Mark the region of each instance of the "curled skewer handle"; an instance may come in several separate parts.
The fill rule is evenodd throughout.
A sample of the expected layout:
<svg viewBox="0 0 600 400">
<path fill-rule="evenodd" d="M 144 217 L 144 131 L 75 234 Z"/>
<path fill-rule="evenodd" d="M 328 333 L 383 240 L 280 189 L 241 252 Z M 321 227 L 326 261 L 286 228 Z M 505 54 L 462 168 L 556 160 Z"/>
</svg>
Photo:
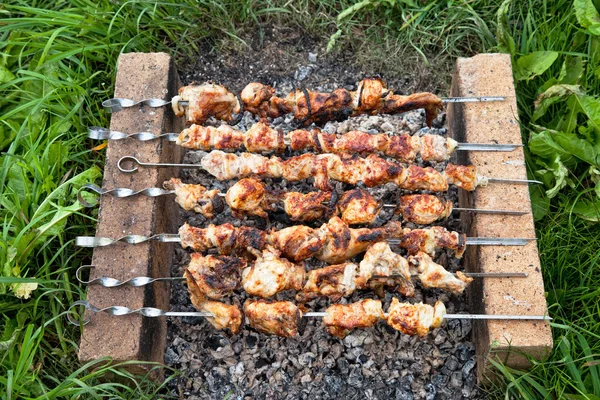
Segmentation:
<svg viewBox="0 0 600 400">
<path fill-rule="evenodd" d="M 144 286 L 159 281 L 173 281 L 184 280 L 184 277 L 163 277 L 159 278 L 141 277 L 136 277 L 123 281 L 113 278 L 107 277 L 103 277 L 87 280 L 82 279 L 82 271 L 90 270 L 96 267 L 93 265 L 83 265 L 76 270 L 76 277 L 79 282 L 85 284 L 99 284 L 104 287 L 118 287 L 126 284 L 135 287 Z"/>
<path fill-rule="evenodd" d="M 129 134 L 124 133 L 119 131 L 115 131 L 105 128 L 94 126 L 88 127 L 88 138 L 98 140 L 121 140 L 130 138 L 142 141 L 148 141 L 163 138 L 173 142 L 177 140 L 178 134 L 176 133 L 170 133 L 156 134 L 149 132 L 140 132 Z"/>
<path fill-rule="evenodd" d="M 182 164 L 160 163 L 148 163 L 140 162 L 136 157 L 130 156 L 124 156 L 117 162 L 118 169 L 122 172 L 128 173 L 132 173 L 138 170 L 138 166 L 141 167 L 170 167 L 193 168 L 197 168 L 201 169 L 204 168 L 200 165 L 192 164 Z M 124 167 L 122 163 L 128 163 L 132 163 L 132 167 L 128 168 Z"/>
<path fill-rule="evenodd" d="M 171 103 L 171 101 L 167 101 L 160 99 L 153 98 L 151 99 L 144 99 L 137 101 L 131 99 L 121 98 L 112 98 L 102 102 L 102 105 L 107 111 L 112 113 L 121 111 L 124 108 L 129 108 L 138 105 L 143 105 L 155 108 L 162 107 Z"/>
<path fill-rule="evenodd" d="M 82 236 L 76 237 L 75 245 L 81 247 L 102 247 L 112 245 L 118 242 L 122 242 L 132 244 L 137 244 L 149 241 L 168 242 L 180 242 L 181 240 L 179 234 L 157 234 L 152 236 L 136 235 L 127 235 L 116 239 L 104 237 Z"/>
<path fill-rule="evenodd" d="M 177 316 L 178 317 L 186 316 L 197 317 L 213 317 L 212 313 L 200 312 L 177 312 L 165 311 L 151 307 L 144 307 L 136 309 L 131 309 L 127 307 L 119 306 L 114 306 L 99 308 L 84 300 L 79 300 L 72 304 L 67 311 L 67 318 L 70 323 L 77 326 L 87 324 L 91 319 L 90 315 L 85 316 L 85 312 L 81 313 L 76 309 L 82 306 L 86 309 L 96 313 L 101 312 L 105 312 L 115 316 L 122 316 L 132 314 L 139 314 L 146 317 Z"/>
<path fill-rule="evenodd" d="M 98 200 L 92 203 L 87 201 L 83 198 L 82 194 L 88 190 L 90 190 L 100 195 L 111 195 L 115 197 L 121 198 L 139 195 L 144 195 L 150 197 L 157 197 L 163 195 L 173 194 L 174 190 L 169 190 L 158 188 L 148 188 L 136 191 L 126 188 L 103 189 L 93 184 L 86 184 L 81 187 L 78 192 L 78 200 L 83 206 L 88 208 L 96 206 L 98 204 Z"/>
</svg>

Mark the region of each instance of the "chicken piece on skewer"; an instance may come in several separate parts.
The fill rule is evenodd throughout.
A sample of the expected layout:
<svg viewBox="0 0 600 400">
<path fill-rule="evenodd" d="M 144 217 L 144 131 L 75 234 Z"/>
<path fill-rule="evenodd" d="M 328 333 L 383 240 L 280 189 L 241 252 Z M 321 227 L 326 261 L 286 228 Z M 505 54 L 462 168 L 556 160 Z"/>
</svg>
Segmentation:
<svg viewBox="0 0 600 400">
<path fill-rule="evenodd" d="M 206 320 L 218 330 L 228 329 L 233 335 L 239 332 L 244 319 L 241 311 L 237 305 L 230 305 L 216 301 L 208 300 L 203 296 L 201 291 L 191 273 L 187 269 L 184 273 L 188 286 L 188 290 L 192 304 L 198 311 L 211 313 L 214 317 L 206 317 Z"/>
<path fill-rule="evenodd" d="M 262 333 L 277 335 L 283 337 L 293 337 L 298 335 L 298 327 L 302 318 L 302 314 L 295 304 L 289 301 L 269 302 L 262 300 L 246 300 L 243 307 L 246 318 L 250 326 Z"/>
<path fill-rule="evenodd" d="M 455 275 L 446 270 L 440 265 L 434 262 L 429 255 L 419 251 L 416 256 L 409 257 L 409 262 L 414 266 L 410 269 L 416 269 L 412 275 L 418 275 L 419 279 L 425 288 L 438 288 L 450 291 L 457 294 L 462 293 L 467 286 L 472 282 L 473 278 L 468 277 L 459 271 Z"/>
<path fill-rule="evenodd" d="M 456 258 L 461 258 L 466 248 L 466 235 L 456 232 L 447 230 L 443 227 L 438 226 L 434 226 L 426 229 L 404 229 L 404 233 L 400 240 L 400 246 L 408 251 L 409 255 L 415 255 L 421 251 L 433 256 L 435 255 L 437 249 L 444 248 L 454 250 Z"/>
<path fill-rule="evenodd" d="M 198 252 L 205 252 L 213 248 L 217 248 L 220 254 L 242 254 L 246 252 L 248 247 L 256 249 L 260 249 L 264 248 L 267 238 L 267 233 L 255 228 L 243 226 L 238 228 L 229 223 L 218 225 L 211 224 L 206 228 L 197 228 L 185 223 L 179 230 L 181 245 L 184 248 L 190 248 Z"/>
<path fill-rule="evenodd" d="M 192 253 L 189 266 L 186 269 L 185 275 L 188 280 L 193 280 L 193 285 L 188 285 L 190 292 L 199 291 L 198 297 L 203 296 L 217 301 L 240 287 L 241 279 L 241 270 L 246 267 L 247 263 L 245 260 L 235 257 L 207 255 L 209 256 L 203 256 L 197 253 Z"/>
<path fill-rule="evenodd" d="M 228 121 L 234 121 L 235 115 L 241 113 L 242 107 L 236 95 L 227 90 L 224 86 L 213 84 L 204 84 L 202 85 L 193 85 L 182 87 L 178 91 L 179 96 L 173 98 L 172 106 L 176 116 L 181 117 L 187 114 L 187 121 L 191 123 L 203 124 L 211 117 L 221 120 Z M 187 110 L 179 106 L 179 101 L 187 101 L 188 105 Z"/>
<path fill-rule="evenodd" d="M 327 237 L 320 230 L 316 230 L 307 226 L 301 225 L 296 225 L 276 231 L 271 231 L 268 237 L 268 243 L 275 247 L 281 252 L 283 256 L 293 261 L 299 261 L 316 256 L 326 243 Z"/>
<path fill-rule="evenodd" d="M 187 184 L 183 184 L 181 180 L 177 178 L 172 178 L 171 180 L 164 182 L 163 187 L 168 190 L 175 190 L 176 202 L 185 210 L 200 213 L 207 218 L 213 218 L 215 214 L 223 211 L 224 205 L 218 190 L 208 190 L 201 185 Z"/>
<path fill-rule="evenodd" d="M 292 107 L 287 103 L 285 99 L 275 96 L 275 89 L 270 86 L 255 82 L 254 82 L 247 85 L 242 91 L 240 96 L 244 104 L 246 110 L 253 114 L 260 116 L 262 118 L 268 117 L 275 118 L 292 112 Z"/>
<path fill-rule="evenodd" d="M 305 281 L 306 271 L 303 264 L 297 265 L 285 259 L 279 257 L 280 252 L 269 245 L 261 252 L 255 250 L 249 249 L 257 258 L 250 267 L 244 269 L 242 273 L 242 285 L 244 289 L 248 294 L 265 298 L 271 297 L 277 293 L 282 291 L 291 289 L 296 290 L 301 290 Z"/>
<path fill-rule="evenodd" d="M 344 222 L 350 225 L 357 224 L 373 224 L 375 221 L 383 205 L 382 203 L 377 201 L 369 192 L 363 189 L 354 189 L 346 192 L 341 196 L 336 205 L 338 214 Z"/>
<path fill-rule="evenodd" d="M 289 192 L 281 194 L 280 198 L 283 204 L 284 210 L 292 221 L 312 221 L 325 217 L 328 211 L 328 207 L 323 203 L 330 201 L 332 196 L 332 192 L 324 192 L 312 192 L 307 194 L 303 194 L 298 192 Z"/>
<path fill-rule="evenodd" d="M 244 138 L 242 133 L 228 125 L 221 125 L 217 127 L 198 125 L 194 124 L 182 131 L 176 140 L 176 144 L 183 147 L 198 150 L 210 151 L 216 149 L 222 150 L 235 149 L 240 149 L 244 144 Z"/>
<path fill-rule="evenodd" d="M 443 174 L 445 179 L 448 183 L 469 191 L 473 191 L 479 186 L 486 186 L 488 183 L 488 178 L 481 176 L 476 173 L 476 167 L 472 165 L 460 165 L 448 164 Z"/>
<path fill-rule="evenodd" d="M 245 215 L 255 215 L 264 218 L 268 218 L 267 210 L 271 212 L 275 210 L 274 204 L 278 201 L 276 195 L 267 189 L 263 183 L 253 178 L 246 178 L 239 181 L 230 188 L 227 192 L 225 198 L 232 211 L 232 215 L 236 218 L 241 218 Z"/>
<path fill-rule="evenodd" d="M 399 205 L 395 212 L 397 214 L 401 214 L 406 221 L 412 222 L 417 224 L 426 225 L 430 224 L 438 220 L 449 217 L 452 212 L 452 202 L 440 200 L 438 197 L 431 195 L 416 194 L 414 195 L 407 195 L 399 197 Z"/>
<path fill-rule="evenodd" d="M 339 304 L 332 305 L 327 308 L 323 320 L 328 333 L 339 338 L 344 338 L 352 329 L 359 328 L 366 328 L 374 326 L 379 320 L 384 318 L 381 300 L 366 299 L 361 301 L 345 305 Z"/>
<path fill-rule="evenodd" d="M 361 289 L 370 288 L 383 297 L 383 291 L 384 287 L 397 287 L 396 291 L 401 294 L 408 297 L 414 296 L 415 291 L 414 286 L 411 280 L 411 274 L 408 262 L 405 258 L 392 251 L 388 243 L 380 242 L 369 247 L 362 260 L 359 265 L 360 267 L 357 274 L 357 287 Z M 379 278 L 373 279 L 374 276 L 391 278 Z"/>
<path fill-rule="evenodd" d="M 391 327 L 407 335 L 417 335 L 422 337 L 428 334 L 431 328 L 437 328 L 441 326 L 446 310 L 444 304 L 440 301 L 436 302 L 435 306 L 431 306 L 423 303 L 414 304 L 406 303 L 400 303 L 397 298 L 393 298 L 388 311 L 387 322 Z"/>
<path fill-rule="evenodd" d="M 332 301 L 337 302 L 343 297 L 350 296 L 356 288 L 356 283 L 357 265 L 352 263 L 344 263 L 346 264 L 333 265 L 309 271 L 307 275 L 306 285 L 296 294 L 296 301 L 303 303 L 307 302 L 319 297 L 324 296 L 328 297 Z"/>
</svg>

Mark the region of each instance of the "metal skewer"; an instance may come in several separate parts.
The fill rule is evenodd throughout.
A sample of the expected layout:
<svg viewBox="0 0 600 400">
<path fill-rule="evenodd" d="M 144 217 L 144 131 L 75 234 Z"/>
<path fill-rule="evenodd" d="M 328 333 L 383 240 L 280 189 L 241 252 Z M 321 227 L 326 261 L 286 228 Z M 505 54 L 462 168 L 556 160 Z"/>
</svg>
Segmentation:
<svg viewBox="0 0 600 400">
<path fill-rule="evenodd" d="M 112 98 L 102 102 L 102 106 L 109 112 L 113 113 L 121 111 L 124 108 L 130 108 L 139 105 L 147 106 L 153 108 L 162 107 L 171 104 L 172 101 L 168 101 L 156 98 L 137 100 L 122 98 Z M 493 102 L 504 101 L 506 97 L 500 96 L 476 96 L 472 97 L 451 97 L 441 98 L 443 103 L 462 103 L 485 102 Z M 189 106 L 189 102 L 180 100 L 178 104 L 185 107 Z"/>
<path fill-rule="evenodd" d="M 136 191 L 126 188 L 103 189 L 93 184 L 85 184 L 78 190 L 78 201 L 85 207 L 90 208 L 97 205 L 99 201 L 91 202 L 86 201 L 83 197 L 83 192 L 90 190 L 100 195 L 111 195 L 118 198 L 123 198 L 140 195 L 144 195 L 150 197 L 155 197 L 163 195 L 168 195 L 175 194 L 175 190 L 169 190 L 158 188 L 148 188 Z M 452 211 L 463 212 L 474 212 L 484 214 L 522 215 L 528 214 L 528 212 L 522 211 L 503 210 L 483 209 L 465 208 L 453 207 Z M 383 204 L 382 208 L 397 208 L 398 206 L 394 204 Z M 223 198 L 227 195 L 223 193 L 217 194 Z M 327 205 L 328 201 L 322 204 Z"/>
<path fill-rule="evenodd" d="M 83 284 L 98 284 L 104 287 L 111 288 L 126 285 L 137 287 L 145 286 L 158 281 L 180 281 L 185 280 L 185 277 L 163 277 L 157 278 L 143 277 L 143 276 L 131 278 L 123 281 L 109 277 L 101 277 L 88 280 L 84 280 L 81 276 L 81 272 L 84 270 L 96 268 L 94 265 L 83 265 L 76 270 L 76 277 L 79 282 Z M 520 272 L 508 273 L 463 273 L 465 276 L 475 278 L 524 278 L 528 276 L 528 273 Z M 374 275 L 373 278 L 402 278 L 404 277 L 396 274 L 392 274 L 388 276 Z"/>
<path fill-rule="evenodd" d="M 179 234 L 157 234 L 152 236 L 136 235 L 126 235 L 119 238 L 98 237 L 90 236 L 80 236 L 76 237 L 75 245 L 81 247 L 103 247 L 115 244 L 121 242 L 131 244 L 137 244 L 149 241 L 167 242 L 168 243 L 181 241 Z M 480 237 L 466 237 L 466 245 L 480 245 L 503 246 L 524 246 L 537 238 L 502 238 Z M 389 244 L 400 244 L 400 239 L 386 239 Z"/>
<path fill-rule="evenodd" d="M 139 167 L 173 167 L 193 169 L 205 169 L 201 164 L 182 164 L 160 163 L 146 163 L 139 161 L 136 157 L 130 156 L 123 156 L 117 163 L 118 168 L 121 172 L 128 173 L 132 173 L 137 171 Z M 528 184 L 533 183 L 538 184 L 542 184 L 543 182 L 535 180 L 519 179 L 495 178 L 485 178 L 490 182 L 508 183 L 519 184 Z M 123 167 L 122 163 L 131 162 L 133 167 L 129 168 Z"/>
<path fill-rule="evenodd" d="M 122 316 L 132 314 L 139 314 L 148 317 L 159 317 L 163 316 L 170 317 L 214 317 L 213 314 L 206 312 L 184 312 L 164 311 L 157 308 L 149 307 L 144 307 L 136 309 L 131 309 L 127 307 L 119 306 L 114 306 L 99 308 L 84 300 L 79 300 L 72 304 L 67 311 L 67 317 L 70 323 L 78 326 L 87 324 L 92 318 L 88 315 L 79 321 L 74 318 L 72 314 L 75 313 L 74 308 L 81 306 L 95 313 L 101 312 L 105 312 L 114 316 Z"/>
<path fill-rule="evenodd" d="M 122 306 L 115 306 L 100 308 L 93 305 L 87 301 L 80 300 L 73 303 L 67 311 L 67 318 L 70 323 L 77 326 L 87 324 L 91 319 L 91 315 L 84 316 L 80 314 L 76 314 L 75 308 L 82 306 L 86 309 L 95 313 L 104 312 L 114 316 L 122 316 L 132 314 L 139 314 L 146 317 L 159 317 L 163 316 L 178 317 L 214 317 L 213 314 L 206 312 L 178 312 L 164 311 L 157 308 L 149 307 L 144 307 L 137 309 L 132 309 Z M 444 314 L 443 319 L 461 319 L 484 320 L 538 320 L 549 321 L 553 319 L 549 316 L 539 315 L 530 316 L 526 315 L 497 315 L 475 314 Z M 324 317 L 327 312 L 309 312 L 302 314 L 302 317 Z M 78 315 L 81 319 L 78 321 L 73 314 Z M 387 312 L 384 316 L 388 316 Z"/>
<path fill-rule="evenodd" d="M 113 140 L 134 139 L 142 141 L 149 141 L 164 138 L 170 142 L 176 142 L 179 134 L 175 133 L 170 133 L 156 134 L 149 132 L 140 132 L 128 134 L 118 131 L 113 131 L 109 129 L 100 127 L 93 126 L 88 128 L 88 136 L 90 139 L 101 140 Z M 455 150 L 474 151 L 503 152 L 509 152 L 524 146 L 521 144 L 498 144 L 492 143 L 488 144 L 474 143 L 458 143 L 458 144 Z"/>
</svg>

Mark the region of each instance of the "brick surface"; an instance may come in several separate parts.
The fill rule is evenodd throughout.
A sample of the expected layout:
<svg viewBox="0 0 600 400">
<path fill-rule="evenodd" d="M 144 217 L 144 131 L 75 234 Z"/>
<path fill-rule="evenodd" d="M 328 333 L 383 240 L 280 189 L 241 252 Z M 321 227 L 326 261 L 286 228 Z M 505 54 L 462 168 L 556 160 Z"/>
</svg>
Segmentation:
<svg viewBox="0 0 600 400">
<path fill-rule="evenodd" d="M 84 327 L 79 354 L 80 361 L 84 363 L 105 356 L 112 357 L 114 361 L 139 360 L 163 362 L 166 338 L 166 320 L 162 318 L 144 318 L 138 315 L 112 317 L 105 313 L 91 314 L 91 322 Z M 152 198 L 141 196 L 120 199 L 106 195 L 101 201 L 96 236 L 115 237 L 130 234 L 149 235 L 155 233 L 176 232 L 177 227 L 173 225 L 176 210 L 172 198 L 164 197 Z M 132 139 L 108 142 L 104 173 L 103 188 L 125 187 L 136 190 L 149 187 L 161 187 L 164 180 L 177 175 L 174 169 L 140 169 L 137 173 L 125 174 L 118 171 L 117 162 L 122 156 L 131 155 L 137 157 L 140 161 L 177 163 L 181 158 L 181 148 L 163 141 L 142 142 Z M 130 53 L 119 56 L 115 90 L 115 96 L 134 99 L 155 98 L 169 99 L 176 94 L 179 84 L 176 72 L 169 55 L 162 53 Z M 92 262 L 95 267 L 91 277 L 108 276 L 122 280 L 137 276 L 168 276 L 173 245 L 154 242 L 136 245 L 122 244 L 94 249 Z M 151 306 L 167 310 L 169 306 L 169 286 L 163 282 L 137 288 L 126 286 L 118 288 L 105 288 L 95 285 L 89 286 L 87 300 L 98 307 L 120 305 L 132 308 Z M 128 133 L 147 131 L 155 133 L 176 132 L 182 129 L 181 121 L 173 116 L 170 108 L 132 107 L 112 115 L 110 129 Z M 134 366 L 135 372 L 144 372 L 144 367 Z"/>
<path fill-rule="evenodd" d="M 457 60 L 451 96 L 506 96 L 507 100 L 503 102 L 450 104 L 448 110 L 448 122 L 450 133 L 456 140 L 471 143 L 504 143 L 521 144 L 522 140 L 519 125 L 510 56 L 503 54 L 483 54 L 470 58 L 461 58 Z M 548 314 L 536 241 L 522 247 L 471 246 L 466 254 L 467 270 L 475 272 L 526 272 L 530 275 L 524 279 L 480 279 L 474 281 L 469 296 L 473 312 L 492 314 L 541 315 Z M 537 359 L 544 359 L 552 347 L 552 339 L 549 323 L 537 321 L 478 321 L 475 325 L 474 336 L 480 361 L 478 365 L 480 378 L 489 364 L 483 360 L 491 356 L 498 357 L 508 365 L 517 368 L 528 368 L 530 363 L 519 352 L 527 354 Z M 493 183 L 472 193 L 460 192 L 460 207 L 502 209 L 531 210 L 529 190 L 527 185 Z M 532 214 L 522 216 L 479 215 L 463 216 L 464 227 L 469 236 L 496 237 L 535 237 L 534 224 Z M 512 152 L 457 152 L 458 161 L 462 163 L 474 163 L 478 168 L 478 173 L 488 176 L 521 179 L 527 179 L 523 150 L 519 149 Z"/>
</svg>

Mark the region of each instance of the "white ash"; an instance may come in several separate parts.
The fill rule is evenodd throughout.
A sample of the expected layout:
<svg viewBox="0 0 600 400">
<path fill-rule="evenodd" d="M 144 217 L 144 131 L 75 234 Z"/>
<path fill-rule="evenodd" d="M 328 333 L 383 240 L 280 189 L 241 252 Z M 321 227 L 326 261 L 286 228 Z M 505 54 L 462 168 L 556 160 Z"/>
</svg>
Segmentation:
<svg viewBox="0 0 600 400">
<path fill-rule="evenodd" d="M 168 347 L 165 357 L 165 363 L 183 374 L 169 383 L 168 388 L 175 397 L 190 399 L 295 399 L 300 398 L 323 399 L 356 398 L 379 399 L 447 399 L 480 398 L 475 375 L 475 348 L 471 340 L 471 321 L 450 320 L 424 338 L 406 336 L 381 323 L 370 329 L 356 330 L 342 340 L 328 335 L 318 318 L 304 319 L 300 337 L 284 338 L 260 334 L 245 326 L 238 335 L 231 336 L 216 330 L 202 318 L 171 318 L 168 323 Z M 445 114 L 441 113 L 431 129 L 424 127 L 424 111 L 418 110 L 401 115 L 360 116 L 341 122 L 329 122 L 323 128 L 329 132 L 343 133 L 355 129 L 371 132 L 447 134 L 444 126 Z M 230 222 L 237 226 L 248 225 L 263 229 L 279 229 L 293 224 L 281 210 L 271 214 L 269 221 L 252 217 L 242 221 L 233 218 L 227 207 L 224 212 L 210 220 L 190 212 L 181 212 L 181 221 L 202 227 Z M 468 312 L 466 296 L 451 295 L 441 290 L 426 290 L 417 285 L 416 295 L 409 302 L 421 301 L 432 304 L 439 299 L 445 302 L 449 313 Z M 200 169 L 182 170 L 181 177 L 186 183 L 196 183 L 225 192 L 235 181 L 218 182 Z M 172 284 L 171 309 L 175 311 L 193 311 L 184 282 Z M 287 182 L 280 180 L 266 179 L 269 188 L 306 193 L 315 190 L 311 182 Z M 338 77 L 311 89 L 329 91 L 341 86 L 350 88 L 360 77 L 348 78 L 347 71 L 341 70 L 332 75 Z M 368 190 L 384 202 L 394 203 L 401 192 L 393 183 Z M 173 261 L 172 276 L 181 276 L 190 258 L 186 251 L 177 247 Z M 448 252 L 442 252 L 435 260 L 454 272 L 462 267 L 462 262 Z M 298 66 L 297 73 L 272 83 L 283 93 L 297 86 L 295 76 L 307 72 Z M 289 118 L 278 118 L 271 122 L 276 127 L 286 131 L 300 127 Z M 372 292 L 360 291 L 341 301 L 345 303 L 377 296 Z M 246 112 L 237 129 L 247 129 L 259 120 Z M 318 299 L 307 304 L 314 311 L 324 310 L 330 303 L 327 299 Z M 203 152 L 188 151 L 184 159 L 186 163 L 199 163 Z M 459 229 L 459 222 L 454 216 L 439 223 L 449 229 Z M 242 290 L 226 301 L 242 304 L 248 297 Z M 276 300 L 293 300 L 294 293 L 287 292 L 275 295 Z M 325 265 L 317 260 L 308 260 L 309 269 Z M 383 301 L 385 310 L 389 305 L 393 294 L 387 293 Z M 311 63 L 309 76 L 319 73 L 319 68 Z M 452 190 L 446 196 L 456 202 L 458 191 Z M 337 190 L 348 190 L 350 186 L 337 183 Z M 428 164 L 441 170 L 446 163 Z M 384 220 L 393 216 L 392 211 L 387 209 Z M 307 225 L 318 226 L 327 221 L 317 221 Z M 399 253 L 405 254 L 404 250 L 395 248 Z M 284 157 L 295 155 L 287 152 Z"/>
</svg>

